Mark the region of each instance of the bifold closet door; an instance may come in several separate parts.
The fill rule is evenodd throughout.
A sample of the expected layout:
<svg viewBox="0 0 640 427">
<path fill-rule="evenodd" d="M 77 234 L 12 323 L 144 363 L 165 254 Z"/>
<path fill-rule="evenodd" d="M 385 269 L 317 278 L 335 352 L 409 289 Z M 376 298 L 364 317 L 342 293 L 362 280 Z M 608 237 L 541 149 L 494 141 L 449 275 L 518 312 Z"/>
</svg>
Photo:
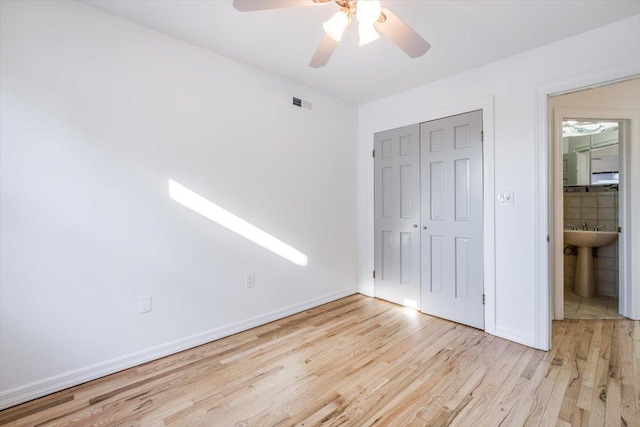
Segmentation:
<svg viewBox="0 0 640 427">
<path fill-rule="evenodd" d="M 426 313 L 475 327 L 484 329 L 483 271 L 483 241 L 482 218 L 483 206 L 482 111 L 476 111 L 420 124 L 421 212 L 421 310 Z"/>
<path fill-rule="evenodd" d="M 374 220 L 375 244 L 375 296 L 396 303 L 420 308 L 420 187 L 419 124 L 377 133 L 374 138 L 375 159 L 374 164 L 375 178 L 375 216 Z"/>
</svg>

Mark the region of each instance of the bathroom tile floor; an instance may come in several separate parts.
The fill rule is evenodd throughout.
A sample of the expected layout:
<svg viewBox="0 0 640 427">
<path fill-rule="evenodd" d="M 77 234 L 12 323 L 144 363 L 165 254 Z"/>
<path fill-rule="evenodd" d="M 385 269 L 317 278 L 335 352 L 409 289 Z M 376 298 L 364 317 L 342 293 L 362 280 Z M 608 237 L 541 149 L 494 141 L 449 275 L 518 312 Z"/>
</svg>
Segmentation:
<svg viewBox="0 0 640 427">
<path fill-rule="evenodd" d="M 618 298 L 598 295 L 592 298 L 584 298 L 577 295 L 570 289 L 565 288 L 564 299 L 564 315 L 565 319 L 607 319 L 624 318 L 618 314 Z"/>
</svg>

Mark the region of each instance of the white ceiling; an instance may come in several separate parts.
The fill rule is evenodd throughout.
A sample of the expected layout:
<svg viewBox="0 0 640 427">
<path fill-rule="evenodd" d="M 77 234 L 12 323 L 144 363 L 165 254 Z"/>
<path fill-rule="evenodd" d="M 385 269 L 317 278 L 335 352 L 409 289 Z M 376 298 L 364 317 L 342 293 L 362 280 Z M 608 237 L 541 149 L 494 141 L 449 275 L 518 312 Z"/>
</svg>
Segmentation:
<svg viewBox="0 0 640 427">
<path fill-rule="evenodd" d="M 354 103 L 361 104 L 415 87 L 629 17 L 640 13 L 640 0 L 586 0 L 582 1 L 552 0 L 468 1 L 382 0 L 383 5 L 389 8 L 432 44 L 432 48 L 422 57 L 412 60 L 391 42 L 383 38 L 364 47 L 357 47 L 357 30 L 353 24 L 326 67 L 312 70 L 307 65 L 323 35 L 322 24 L 338 10 L 334 3 L 306 7 L 242 13 L 233 8 L 231 0 L 80 0 L 86 4 L 163 33 L 244 63 L 282 76 Z"/>
</svg>

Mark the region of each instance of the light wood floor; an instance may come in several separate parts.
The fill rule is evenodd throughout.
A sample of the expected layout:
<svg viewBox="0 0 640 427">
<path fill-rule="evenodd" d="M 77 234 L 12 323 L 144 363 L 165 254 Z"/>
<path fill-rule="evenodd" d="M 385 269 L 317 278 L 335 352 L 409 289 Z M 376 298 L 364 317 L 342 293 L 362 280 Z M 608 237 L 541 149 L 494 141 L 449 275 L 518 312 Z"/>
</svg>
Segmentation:
<svg viewBox="0 0 640 427">
<path fill-rule="evenodd" d="M 546 353 L 491 336 L 481 331 L 421 314 L 380 300 L 355 295 L 291 317 L 0 412 L 0 424 L 56 426 L 223 426 L 328 425 L 361 426 L 381 425 L 536 426 L 640 426 L 640 322 L 627 320 L 567 320 L 554 323 L 553 350 Z"/>
</svg>

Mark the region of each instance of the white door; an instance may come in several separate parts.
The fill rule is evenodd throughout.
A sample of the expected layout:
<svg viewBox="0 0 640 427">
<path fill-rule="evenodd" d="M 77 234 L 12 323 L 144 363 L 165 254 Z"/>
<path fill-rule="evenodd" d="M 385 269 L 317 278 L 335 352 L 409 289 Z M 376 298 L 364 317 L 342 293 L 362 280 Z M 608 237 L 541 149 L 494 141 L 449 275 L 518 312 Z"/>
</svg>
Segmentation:
<svg viewBox="0 0 640 427">
<path fill-rule="evenodd" d="M 483 200 L 482 167 L 482 111 L 467 113 L 420 124 L 421 212 L 421 310 L 426 313 L 475 327 L 484 329 L 483 281 L 483 245 L 482 222 Z"/>
<path fill-rule="evenodd" d="M 375 240 L 375 296 L 396 303 L 419 308 L 420 294 L 420 201 L 419 124 L 374 134 L 375 158 L 375 216 L 374 220 Z"/>
</svg>

